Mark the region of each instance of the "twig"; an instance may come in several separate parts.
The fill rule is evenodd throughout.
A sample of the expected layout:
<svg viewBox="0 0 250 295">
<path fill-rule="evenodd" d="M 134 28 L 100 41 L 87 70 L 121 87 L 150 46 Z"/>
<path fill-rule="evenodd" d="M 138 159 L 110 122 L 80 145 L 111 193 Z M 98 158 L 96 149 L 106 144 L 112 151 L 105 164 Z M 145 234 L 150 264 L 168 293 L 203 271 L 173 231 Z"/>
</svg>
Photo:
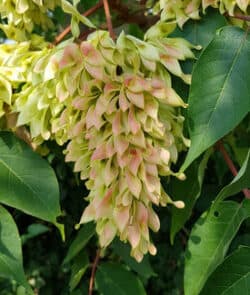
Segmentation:
<svg viewBox="0 0 250 295">
<path fill-rule="evenodd" d="M 224 147 L 223 143 L 220 141 L 219 140 L 216 144 L 216 148 L 220 151 L 227 165 L 231 172 L 232 172 L 233 176 L 235 176 L 239 173 L 238 172 L 235 166 L 227 152 Z"/>
<path fill-rule="evenodd" d="M 104 1 L 100 0 L 97 4 L 92 7 L 84 13 L 83 12 L 83 16 L 87 17 L 88 16 L 92 14 L 96 11 L 103 6 L 103 2 Z M 66 35 L 70 32 L 71 28 L 70 24 L 69 26 L 64 29 L 64 31 L 63 31 L 55 38 L 54 45 L 55 45 L 62 41 Z"/>
<path fill-rule="evenodd" d="M 248 21 L 249 23 L 250 19 L 250 15 L 244 15 L 236 13 L 237 14 L 231 15 L 227 13 L 223 14 L 228 17 L 230 17 L 238 19 L 245 21 Z"/>
<path fill-rule="evenodd" d="M 98 249 L 96 253 L 95 259 L 92 266 L 91 275 L 89 285 L 89 291 L 88 295 L 92 295 L 94 283 L 95 276 L 96 270 L 100 257 L 100 249 Z"/>
<path fill-rule="evenodd" d="M 221 140 L 216 143 L 216 149 L 220 151 L 227 165 L 231 172 L 232 172 L 233 176 L 235 176 L 239 173 L 238 172 L 235 166 L 226 150 Z M 248 189 L 243 189 L 242 191 L 244 194 L 246 198 L 250 199 L 250 190 Z"/>
<path fill-rule="evenodd" d="M 111 18 L 109 6 L 108 0 L 103 0 L 103 2 L 105 13 L 107 24 L 108 30 L 110 35 L 113 40 L 115 40 L 116 37 L 114 32 Z"/>
</svg>

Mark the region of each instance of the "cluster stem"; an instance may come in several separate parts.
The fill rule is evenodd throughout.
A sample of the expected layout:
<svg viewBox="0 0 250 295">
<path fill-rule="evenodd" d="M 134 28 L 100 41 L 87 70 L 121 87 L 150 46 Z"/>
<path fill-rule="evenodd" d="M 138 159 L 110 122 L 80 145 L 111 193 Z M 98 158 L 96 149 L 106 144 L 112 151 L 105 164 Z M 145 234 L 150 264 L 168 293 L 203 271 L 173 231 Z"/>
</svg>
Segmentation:
<svg viewBox="0 0 250 295">
<path fill-rule="evenodd" d="M 100 259 L 100 254 L 101 250 L 99 248 L 96 253 L 96 254 L 92 267 L 90 280 L 89 285 L 89 290 L 88 295 L 92 295 L 93 291 L 95 277 L 96 269 Z"/>
<path fill-rule="evenodd" d="M 106 18 L 107 25 L 109 33 L 112 39 L 115 40 L 116 36 L 115 33 L 113 29 L 112 21 L 110 11 L 109 4 L 108 0 L 103 0 L 104 9 Z"/>
</svg>

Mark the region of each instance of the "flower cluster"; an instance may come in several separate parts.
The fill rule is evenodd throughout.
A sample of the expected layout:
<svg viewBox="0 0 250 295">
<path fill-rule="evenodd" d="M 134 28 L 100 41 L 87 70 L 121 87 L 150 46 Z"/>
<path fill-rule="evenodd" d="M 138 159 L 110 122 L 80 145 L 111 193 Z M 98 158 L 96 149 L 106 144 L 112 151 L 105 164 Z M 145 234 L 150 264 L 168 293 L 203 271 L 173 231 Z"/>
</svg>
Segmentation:
<svg viewBox="0 0 250 295">
<path fill-rule="evenodd" d="M 249 5 L 250 1 L 248 0 L 204 0 L 160 0 L 154 5 L 153 10 L 154 13 L 159 13 L 161 10 L 161 21 L 176 21 L 181 28 L 188 19 L 199 19 L 200 8 L 204 13 L 207 7 L 218 8 L 221 14 L 224 14 L 226 11 L 230 16 L 234 15 L 235 10 L 239 10 L 245 13 Z"/>
<path fill-rule="evenodd" d="M 95 220 L 101 246 L 106 247 L 117 234 L 124 241 L 129 241 L 132 247 L 131 253 L 139 262 L 145 253 L 155 254 L 156 250 L 150 239 L 149 230 L 158 231 L 160 224 L 157 214 L 154 212 L 153 205 L 166 206 L 168 202 L 182 208 L 183 202 L 173 202 L 161 186 L 160 175 L 174 175 L 182 179 L 185 175 L 174 173 L 171 169 L 171 164 L 177 161 L 178 153 L 189 145 L 189 141 L 182 134 L 183 117 L 178 107 L 187 107 L 171 86 L 171 74 L 176 75 L 186 82 L 190 83 L 190 76 L 183 73 L 179 62 L 188 58 L 193 58 L 192 44 L 180 38 L 170 38 L 166 36 L 174 30 L 175 25 L 158 23 L 147 32 L 143 41 L 122 32 L 115 43 L 106 31 L 97 31 L 89 36 L 88 40 L 79 44 L 67 41 L 57 46 L 50 46 L 33 34 L 32 41 L 0 45 L 0 64 L 1 68 L 0 85 L 0 116 L 4 114 L 7 106 L 9 112 L 18 113 L 16 126 L 28 126 L 33 141 L 37 144 L 49 139 L 56 140 L 59 145 L 67 144 L 65 152 L 67 161 L 75 161 L 74 170 L 80 174 L 90 192 L 88 197 L 89 203 L 82 216 L 80 223 Z M 17 21 L 17 17 L 8 15 L 9 23 L 19 24 L 27 30 L 32 30 L 31 24 L 23 14 L 23 20 Z M 15 2 L 25 12 L 32 0 Z M 35 6 L 41 2 L 34 1 Z M 16 13 L 20 11 L 14 7 Z"/>
<path fill-rule="evenodd" d="M 145 253 L 155 254 L 156 250 L 150 239 L 149 230 L 158 231 L 160 223 L 152 205 L 164 206 L 171 202 L 178 207 L 183 207 L 183 202 L 173 202 L 163 189 L 160 180 L 161 175 L 166 176 L 173 175 L 183 179 L 185 175 L 174 173 L 171 169 L 171 164 L 177 161 L 179 151 L 188 147 L 189 142 L 183 135 L 183 119 L 179 107 L 187 107 L 171 86 L 171 74 L 180 77 L 185 83 L 190 83 L 190 75 L 184 74 L 180 66 L 180 61 L 194 57 L 192 52 L 193 46 L 188 42 L 180 38 L 170 38 L 166 36 L 175 29 L 175 24 L 159 22 L 146 33 L 143 41 L 122 32 L 115 43 L 106 31 L 97 31 L 89 36 L 88 40 L 78 44 L 69 40 L 57 46 L 50 46 L 41 38 L 35 35 L 30 35 L 32 40 L 18 43 L 0 45 L 0 116 L 12 113 L 17 114 L 17 120 L 11 126 L 28 126 L 33 143 L 39 144 L 48 139 L 56 140 L 59 145 L 67 144 L 65 152 L 67 161 L 75 161 L 74 170 L 80 174 L 90 192 L 88 198 L 89 204 L 83 213 L 80 223 L 95 221 L 100 240 L 100 245 L 105 248 L 117 234 L 122 241 L 129 241 L 132 247 L 131 253 L 139 262 Z M 0 4 L 0 14 L 9 19 L 5 27 L 7 36 L 13 26 L 13 32 L 32 32 L 34 24 L 48 27 L 47 11 L 58 5 L 59 1 L 18 0 L 14 1 L 3 0 Z M 74 15 L 77 19 L 91 26 L 87 20 L 80 17 L 74 7 L 62 0 L 64 10 Z M 26 37 L 15 35 L 13 39 L 22 40 Z"/>
<path fill-rule="evenodd" d="M 43 54 L 43 50 L 41 50 L 41 47 L 46 46 L 46 42 L 43 41 L 43 39 L 37 36 L 33 36 L 34 38 L 30 41 L 18 43 L 6 44 L 0 44 L 0 67 L 1 71 L 0 78 L 0 118 L 5 114 L 5 109 L 12 109 L 14 98 L 18 94 L 15 94 L 22 83 L 26 83 L 27 84 L 30 79 L 30 72 L 35 61 Z"/>
<path fill-rule="evenodd" d="M 171 72 L 186 81 L 190 81 L 190 77 L 182 72 L 179 61 L 188 58 L 193 58 L 192 45 L 180 38 L 157 38 L 148 32 L 146 42 L 122 33 L 115 43 L 105 31 L 96 31 L 88 39 L 80 44 L 71 43 L 44 50 L 34 64 L 26 84 L 16 96 L 13 109 L 19 113 L 17 125 L 27 124 L 30 128 L 31 134 L 35 141 L 40 142 L 49 138 L 54 139 L 60 144 L 68 143 L 66 150 L 66 161 L 75 161 L 74 170 L 80 173 L 82 179 L 86 179 L 86 185 L 90 192 L 88 198 L 90 203 L 85 210 L 80 222 L 96 221 L 101 246 L 106 247 L 117 234 L 124 241 L 129 241 L 132 247 L 131 253 L 139 262 L 145 253 L 155 254 L 156 250 L 150 239 L 149 230 L 158 231 L 160 224 L 159 220 L 153 209 L 153 205 L 165 205 L 172 202 L 179 207 L 183 206 L 182 202 L 173 202 L 162 188 L 159 175 L 174 175 L 182 179 L 184 175 L 174 173 L 169 166 L 177 161 L 178 152 L 188 146 L 189 142 L 183 135 L 182 130 L 183 118 L 180 114 L 178 107 L 187 107 L 171 86 Z"/>
<path fill-rule="evenodd" d="M 73 88 L 77 90 L 72 101 L 72 111 L 66 115 L 71 119 L 76 111 L 78 116 L 77 125 L 71 128 L 72 138 L 66 149 L 66 161 L 75 161 L 75 171 L 80 171 L 82 179 L 88 179 L 86 183 L 87 187 L 90 191 L 88 198 L 90 203 L 83 213 L 80 223 L 96 220 L 101 247 L 106 247 L 117 234 L 124 241 L 129 241 L 132 247 L 131 253 L 139 262 L 145 253 L 155 254 L 156 250 L 149 237 L 149 228 L 157 232 L 161 223 L 153 209 L 152 204 L 164 206 L 171 201 L 161 186 L 159 175 L 174 175 L 170 168 L 171 162 L 176 162 L 178 151 L 184 148 L 187 142 L 182 133 L 182 127 L 183 117 L 176 112 L 175 108 L 179 106 L 186 107 L 181 99 L 171 87 L 171 81 L 167 70 L 172 71 L 173 64 L 178 64 L 177 56 L 183 45 L 178 43 L 178 39 L 169 41 L 167 38 L 162 41 L 162 47 L 157 47 L 154 42 L 143 42 L 131 36 L 120 35 L 115 45 L 106 32 L 97 32 L 86 42 L 82 42 L 78 48 L 66 47 L 63 57 L 60 61 L 61 67 L 71 67 L 75 58 L 75 67 L 63 73 L 71 76 L 71 85 L 77 83 Z M 189 44 L 183 51 L 187 50 L 187 54 L 182 57 L 193 57 Z M 79 65 L 82 59 L 82 70 Z M 73 91 L 68 87 L 67 92 Z"/>
</svg>

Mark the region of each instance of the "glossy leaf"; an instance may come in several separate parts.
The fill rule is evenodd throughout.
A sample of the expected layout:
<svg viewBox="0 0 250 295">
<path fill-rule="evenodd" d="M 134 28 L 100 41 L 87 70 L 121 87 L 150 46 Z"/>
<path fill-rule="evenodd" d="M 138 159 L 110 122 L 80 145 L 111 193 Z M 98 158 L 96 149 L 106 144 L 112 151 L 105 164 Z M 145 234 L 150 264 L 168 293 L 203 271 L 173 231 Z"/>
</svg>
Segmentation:
<svg viewBox="0 0 250 295">
<path fill-rule="evenodd" d="M 89 223 L 82 225 L 75 238 L 70 246 L 66 256 L 63 262 L 64 264 L 67 263 L 73 258 L 83 249 L 90 239 L 95 233 L 95 225 L 92 223 Z"/>
<path fill-rule="evenodd" d="M 236 234 L 242 222 L 250 216 L 250 200 L 245 199 L 242 204 L 230 201 L 226 201 L 219 203 L 211 210 L 203 214 L 194 226 L 189 239 L 185 265 L 184 282 L 185 295 L 198 295 L 207 279 L 217 266 L 222 262 L 225 255 L 232 240 Z"/>
<path fill-rule="evenodd" d="M 187 157 L 181 169 L 185 170 L 199 155 L 238 125 L 245 116 L 250 111 L 250 62 L 249 58 L 250 52 L 250 37 L 248 33 L 237 27 L 223 27 L 217 34 L 201 55 L 193 70 L 192 81 L 190 90 L 188 116 L 191 144 Z"/>
<path fill-rule="evenodd" d="M 32 294 L 31 289 L 26 280 L 23 268 L 21 241 L 16 225 L 12 217 L 4 207 L 0 205 L 0 265 L 0 276 L 8 279 L 12 279 L 26 288 Z"/>
<path fill-rule="evenodd" d="M 250 247 L 241 247 L 234 252 L 224 260 L 222 264 L 218 266 L 218 267 L 210 277 L 200 295 L 210 295 L 212 290 L 213 295 L 218 295 L 222 294 L 224 295 L 245 294 L 249 294 L 250 286 Z"/>
<path fill-rule="evenodd" d="M 174 200 L 181 200 L 185 203 L 185 207 L 181 210 L 175 207 L 172 208 L 172 210 L 170 236 L 171 243 L 173 244 L 176 233 L 183 227 L 185 223 L 189 218 L 192 212 L 193 207 L 197 199 L 199 198 L 203 181 L 204 175 L 208 160 L 211 154 L 212 150 L 208 150 L 202 159 L 193 163 L 186 172 L 186 181 L 181 181 L 177 179 L 173 180 L 171 195 Z"/>
<path fill-rule="evenodd" d="M 31 149 L 28 145 L 10 133 L 6 132 L 0 132 L 0 202 L 21 210 L 26 213 L 50 222 L 56 223 L 56 217 L 60 215 L 59 196 L 59 190 L 57 180 L 54 172 L 47 162 L 34 152 Z"/>
<path fill-rule="evenodd" d="M 147 295 L 141 282 L 133 273 L 129 271 L 121 265 L 117 264 L 109 263 L 101 263 L 98 267 L 96 274 L 96 282 L 97 288 L 100 293 L 104 295 L 116 294 L 117 295 Z"/>
</svg>

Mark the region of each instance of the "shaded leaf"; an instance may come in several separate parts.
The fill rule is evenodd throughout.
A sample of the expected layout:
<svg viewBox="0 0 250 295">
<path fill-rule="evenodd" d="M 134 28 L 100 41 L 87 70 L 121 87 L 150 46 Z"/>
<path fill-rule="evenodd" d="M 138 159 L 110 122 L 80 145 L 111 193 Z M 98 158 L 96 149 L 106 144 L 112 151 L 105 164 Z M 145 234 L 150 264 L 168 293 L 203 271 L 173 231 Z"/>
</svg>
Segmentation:
<svg viewBox="0 0 250 295">
<path fill-rule="evenodd" d="M 250 286 L 250 247 L 241 247 L 234 252 L 224 260 L 222 264 L 216 269 L 210 277 L 200 295 L 210 295 L 212 290 L 213 295 L 218 295 L 222 294 L 224 295 L 245 294 L 249 294 Z"/>
<path fill-rule="evenodd" d="M 94 223 L 87 223 L 82 226 L 81 227 L 75 238 L 70 246 L 66 256 L 63 262 L 63 264 L 67 263 L 73 258 L 83 249 L 90 239 L 95 233 L 95 227 Z"/>
<path fill-rule="evenodd" d="M 250 50 L 250 38 L 248 33 L 237 27 L 223 27 L 217 34 L 213 40 L 202 53 L 198 61 L 194 67 L 190 91 L 188 115 L 191 144 L 187 157 L 181 169 L 184 170 L 203 152 L 240 123 L 250 109 L 250 62 L 249 58 Z"/>
<path fill-rule="evenodd" d="M 23 267 L 21 241 L 16 225 L 12 217 L 4 207 L 0 205 L 0 276 L 8 279 L 12 279 L 23 286 L 32 294 L 33 294 L 29 285 L 26 280 Z"/>
<path fill-rule="evenodd" d="M 237 175 L 230 184 L 226 185 L 220 192 L 217 196 L 214 202 L 213 206 L 216 206 L 217 203 L 225 199 L 226 197 L 231 196 L 237 193 L 243 189 L 248 188 L 250 187 L 250 148 L 247 155 L 247 156 L 242 166 Z"/>
<path fill-rule="evenodd" d="M 125 263 L 133 270 L 139 274 L 147 279 L 151 277 L 156 275 L 151 265 L 149 260 L 149 256 L 145 255 L 143 259 L 139 264 L 130 254 L 130 246 L 127 244 L 122 242 L 117 239 L 112 243 L 112 245 L 113 251 L 122 258 Z"/>
<path fill-rule="evenodd" d="M 21 210 L 26 213 L 51 222 L 56 223 L 56 217 L 60 215 L 59 194 L 59 189 L 56 177 L 54 172 L 47 162 L 34 152 L 31 149 L 28 145 L 10 133 L 6 132 L 0 132 L 0 202 Z"/>
<path fill-rule="evenodd" d="M 71 293 L 77 286 L 80 282 L 89 265 L 89 260 L 87 255 L 86 252 L 82 252 L 76 256 L 74 260 L 75 260 L 71 268 L 71 275 L 69 285 Z"/>
<path fill-rule="evenodd" d="M 22 244 L 25 244 L 28 240 L 44 233 L 49 231 L 49 228 L 46 226 L 42 224 L 36 223 L 38 224 L 32 224 L 28 226 L 27 233 L 22 235 L 21 238 Z"/>
<path fill-rule="evenodd" d="M 141 282 L 133 273 L 129 271 L 121 265 L 117 264 L 109 263 L 100 264 L 96 273 L 96 280 L 97 288 L 100 293 L 104 295 L 116 294 L 117 295 L 147 295 Z"/>
<path fill-rule="evenodd" d="M 181 210 L 175 207 L 172 208 L 170 238 L 172 244 L 174 242 L 174 238 L 177 232 L 183 227 L 185 223 L 189 218 L 192 212 L 193 207 L 197 199 L 199 198 L 203 181 L 205 169 L 206 169 L 207 162 L 211 154 L 212 150 L 208 150 L 204 156 L 199 162 L 197 161 L 192 164 L 186 172 L 186 181 L 181 181 L 177 179 L 173 180 L 171 196 L 172 196 L 174 200 L 181 200 L 185 202 L 185 207 Z"/>
</svg>

